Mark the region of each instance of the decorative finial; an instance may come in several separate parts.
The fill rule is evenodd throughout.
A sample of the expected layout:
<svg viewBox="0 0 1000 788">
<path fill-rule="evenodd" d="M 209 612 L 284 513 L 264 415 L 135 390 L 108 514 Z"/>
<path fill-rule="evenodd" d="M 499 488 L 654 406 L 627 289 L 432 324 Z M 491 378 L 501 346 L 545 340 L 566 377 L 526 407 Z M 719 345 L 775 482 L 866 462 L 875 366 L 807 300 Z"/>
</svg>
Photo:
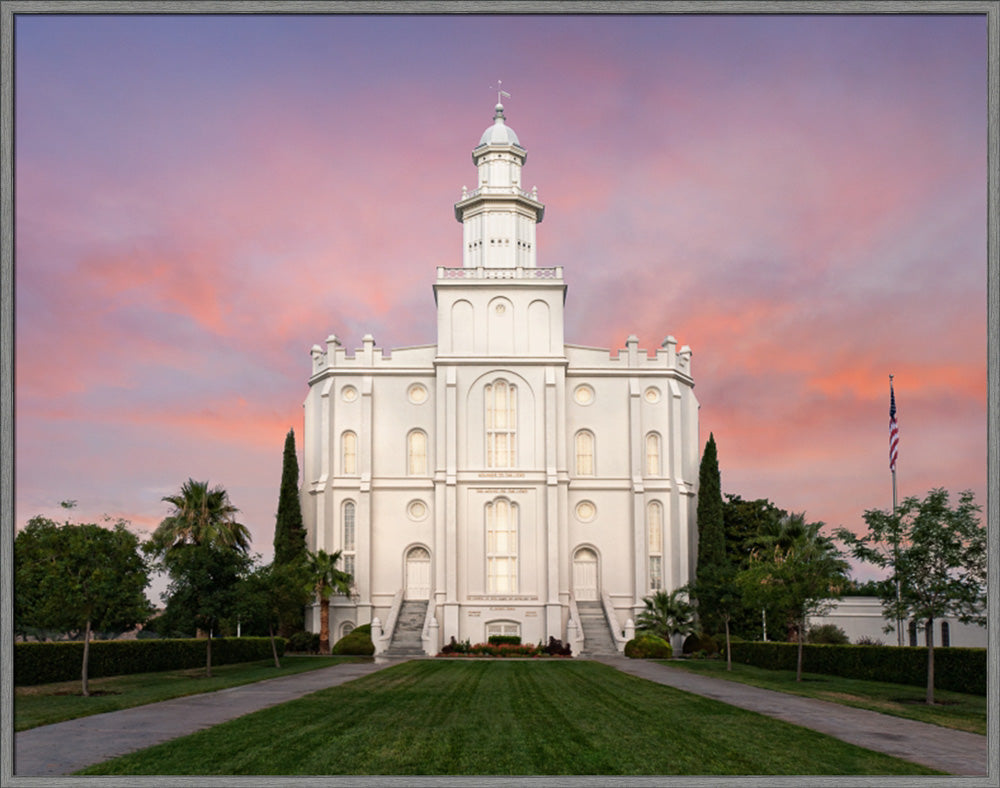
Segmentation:
<svg viewBox="0 0 1000 788">
<path fill-rule="evenodd" d="M 495 113 L 494 117 L 495 119 L 504 117 L 503 112 L 502 97 L 510 98 L 512 95 L 502 89 L 502 80 L 498 80 L 497 85 L 490 88 L 497 90 L 498 94 L 497 104 L 495 108 Z"/>
</svg>

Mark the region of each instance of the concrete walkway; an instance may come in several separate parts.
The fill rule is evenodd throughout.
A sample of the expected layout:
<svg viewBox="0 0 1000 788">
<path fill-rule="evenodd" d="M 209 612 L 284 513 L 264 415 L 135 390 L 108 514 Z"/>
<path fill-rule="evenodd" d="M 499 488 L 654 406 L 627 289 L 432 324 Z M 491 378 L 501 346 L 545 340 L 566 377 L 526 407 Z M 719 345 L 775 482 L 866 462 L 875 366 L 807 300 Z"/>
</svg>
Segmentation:
<svg viewBox="0 0 1000 788">
<path fill-rule="evenodd" d="M 311 693 L 342 684 L 399 662 L 380 658 L 375 662 L 343 663 L 329 667 L 216 691 L 76 719 L 14 733 L 14 775 L 19 777 L 65 775 L 103 761 L 201 730 L 264 708 L 296 699 Z"/>
<path fill-rule="evenodd" d="M 984 736 L 819 700 L 764 689 L 722 679 L 704 676 L 655 662 L 618 657 L 600 658 L 598 661 L 635 676 L 763 714 L 830 735 L 849 743 L 884 753 L 955 775 L 987 775 L 988 739 Z"/>
</svg>

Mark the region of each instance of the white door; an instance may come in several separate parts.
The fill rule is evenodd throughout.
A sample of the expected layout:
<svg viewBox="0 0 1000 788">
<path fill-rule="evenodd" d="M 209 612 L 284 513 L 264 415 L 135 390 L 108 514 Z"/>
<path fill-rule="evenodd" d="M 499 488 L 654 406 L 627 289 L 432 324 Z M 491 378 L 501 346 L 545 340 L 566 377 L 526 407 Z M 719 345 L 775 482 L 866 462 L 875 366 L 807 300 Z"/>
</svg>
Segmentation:
<svg viewBox="0 0 1000 788">
<path fill-rule="evenodd" d="M 425 548 L 417 547 L 410 550 L 406 558 L 406 576 L 405 599 L 412 600 L 425 600 L 430 598 L 431 574 L 431 566 L 429 553 Z"/>
<path fill-rule="evenodd" d="M 573 584 L 574 596 L 577 601 L 585 601 L 598 600 L 598 587 L 597 556 L 592 550 L 584 548 L 578 551 L 574 556 L 573 571 Z"/>
</svg>

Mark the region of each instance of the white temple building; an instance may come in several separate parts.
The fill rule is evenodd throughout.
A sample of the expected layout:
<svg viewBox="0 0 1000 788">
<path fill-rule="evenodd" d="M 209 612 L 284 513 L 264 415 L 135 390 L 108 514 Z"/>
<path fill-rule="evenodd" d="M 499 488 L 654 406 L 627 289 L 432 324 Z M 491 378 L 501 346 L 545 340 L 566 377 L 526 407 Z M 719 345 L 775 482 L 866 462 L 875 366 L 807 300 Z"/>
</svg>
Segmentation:
<svg viewBox="0 0 1000 788">
<path fill-rule="evenodd" d="M 538 267 L 537 227 L 546 211 L 535 191 L 521 188 L 526 153 L 497 103 L 494 119 L 472 151 L 478 184 L 455 204 L 453 213 L 462 226 L 462 264 L 438 267 L 433 288 L 437 311 L 437 344 L 383 351 L 369 334 L 352 354 L 333 335 L 312 349 L 312 372 L 305 404 L 302 505 L 309 550 L 342 551 L 344 568 L 356 579 L 351 597 L 334 597 L 330 615 L 331 643 L 358 625 L 371 622 L 377 652 L 434 654 L 451 639 L 485 642 L 490 634 L 517 634 L 526 642 L 568 640 L 575 654 L 621 651 L 645 596 L 687 584 L 696 560 L 696 500 L 699 458 L 698 404 L 693 391 L 691 349 L 668 337 L 651 357 L 632 335 L 617 353 L 565 342 L 563 312 L 567 288 L 562 267 Z M 319 631 L 318 605 L 306 620 L 312 631 Z"/>
</svg>

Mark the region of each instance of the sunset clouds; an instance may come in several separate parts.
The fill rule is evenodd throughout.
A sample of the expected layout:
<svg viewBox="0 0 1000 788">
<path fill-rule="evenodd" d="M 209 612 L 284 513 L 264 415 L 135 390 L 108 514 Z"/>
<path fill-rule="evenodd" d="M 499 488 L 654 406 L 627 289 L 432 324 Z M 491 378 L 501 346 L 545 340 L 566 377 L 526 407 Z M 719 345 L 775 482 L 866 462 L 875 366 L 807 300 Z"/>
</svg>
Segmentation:
<svg viewBox="0 0 1000 788">
<path fill-rule="evenodd" d="M 763 498 L 836 526 L 860 527 L 863 510 L 892 504 L 887 461 L 888 374 L 895 373 L 901 433 L 899 476 L 901 495 L 970 488 L 986 504 L 986 31 L 984 16 L 261 17 L 249 16 L 22 16 L 16 20 L 16 523 L 75 497 L 81 517 L 118 514 L 147 529 L 166 514 L 161 499 L 191 476 L 227 486 L 261 553 L 270 554 L 284 434 L 294 426 L 299 447 L 310 347 L 334 332 L 352 349 L 369 331 L 385 349 L 435 342 L 434 268 L 460 265 L 461 231 L 451 207 L 477 178 L 469 154 L 490 121 L 498 77 L 510 94 L 506 116 L 529 153 L 523 177 L 548 207 L 538 234 L 539 265 L 563 265 L 568 286 L 566 341 L 618 349 L 632 332 L 651 353 L 669 333 L 692 348 L 703 441 L 717 437 L 724 492 Z"/>
</svg>

